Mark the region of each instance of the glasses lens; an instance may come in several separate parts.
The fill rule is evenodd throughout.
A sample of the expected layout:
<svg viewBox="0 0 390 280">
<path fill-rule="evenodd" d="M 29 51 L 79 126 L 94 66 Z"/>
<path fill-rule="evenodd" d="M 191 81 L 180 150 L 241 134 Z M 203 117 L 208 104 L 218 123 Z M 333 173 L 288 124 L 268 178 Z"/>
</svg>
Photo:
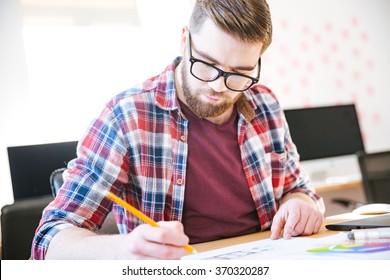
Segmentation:
<svg viewBox="0 0 390 280">
<path fill-rule="evenodd" d="M 229 75 L 226 79 L 226 86 L 231 89 L 234 90 L 240 91 L 241 90 L 245 90 L 253 84 L 252 79 L 243 76 L 237 75 Z"/>
<path fill-rule="evenodd" d="M 212 81 L 216 79 L 219 73 L 218 72 L 216 69 L 200 61 L 197 61 L 193 62 L 191 69 L 192 74 L 199 79 L 200 79 L 207 82 L 210 81 Z"/>
</svg>

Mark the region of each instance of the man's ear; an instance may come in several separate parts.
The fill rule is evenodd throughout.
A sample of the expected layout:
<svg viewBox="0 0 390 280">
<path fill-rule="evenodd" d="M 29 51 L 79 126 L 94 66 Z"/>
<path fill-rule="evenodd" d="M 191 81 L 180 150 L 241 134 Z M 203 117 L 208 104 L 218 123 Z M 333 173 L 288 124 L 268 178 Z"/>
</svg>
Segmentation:
<svg viewBox="0 0 390 280">
<path fill-rule="evenodd" d="M 183 26 L 181 35 L 180 44 L 180 50 L 182 55 L 184 56 L 185 51 L 188 38 L 189 31 L 187 26 Z"/>
</svg>

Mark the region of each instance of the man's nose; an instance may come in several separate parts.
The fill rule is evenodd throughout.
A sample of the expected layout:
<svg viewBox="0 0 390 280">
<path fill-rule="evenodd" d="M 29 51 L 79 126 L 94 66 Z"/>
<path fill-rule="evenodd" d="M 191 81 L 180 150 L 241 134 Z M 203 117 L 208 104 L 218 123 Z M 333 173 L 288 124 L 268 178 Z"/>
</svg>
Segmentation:
<svg viewBox="0 0 390 280">
<path fill-rule="evenodd" d="M 227 90 L 228 90 L 225 84 L 225 78 L 222 76 L 219 77 L 219 78 L 213 81 L 207 83 L 215 92 L 223 92 Z"/>
</svg>

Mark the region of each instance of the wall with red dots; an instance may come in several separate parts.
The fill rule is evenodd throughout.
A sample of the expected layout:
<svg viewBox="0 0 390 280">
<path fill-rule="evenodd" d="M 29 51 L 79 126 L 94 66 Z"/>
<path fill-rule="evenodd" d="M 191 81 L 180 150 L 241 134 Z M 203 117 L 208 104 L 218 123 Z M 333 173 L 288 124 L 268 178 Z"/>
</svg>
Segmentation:
<svg viewBox="0 0 390 280">
<path fill-rule="evenodd" d="M 382 0 L 337 0 L 320 1 L 298 0 L 291 1 L 279 0 L 269 0 L 274 28 L 273 33 L 273 42 L 264 55 L 262 61 L 261 82 L 271 88 L 279 98 L 283 108 L 311 107 L 315 106 L 354 103 L 357 108 L 360 124 L 367 151 L 372 151 L 390 149 L 390 37 L 388 29 L 390 25 L 390 1 Z"/>
</svg>

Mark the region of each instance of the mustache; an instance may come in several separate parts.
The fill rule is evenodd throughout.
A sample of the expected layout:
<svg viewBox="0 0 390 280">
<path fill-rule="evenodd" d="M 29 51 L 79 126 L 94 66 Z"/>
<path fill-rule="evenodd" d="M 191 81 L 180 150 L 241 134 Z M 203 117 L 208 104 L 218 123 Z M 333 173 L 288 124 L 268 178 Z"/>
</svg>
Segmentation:
<svg viewBox="0 0 390 280">
<path fill-rule="evenodd" d="M 217 92 L 212 89 L 201 89 L 197 92 L 200 94 L 204 94 L 211 97 L 216 96 L 221 97 L 219 96 L 223 95 L 225 94 L 222 92 Z"/>
</svg>

